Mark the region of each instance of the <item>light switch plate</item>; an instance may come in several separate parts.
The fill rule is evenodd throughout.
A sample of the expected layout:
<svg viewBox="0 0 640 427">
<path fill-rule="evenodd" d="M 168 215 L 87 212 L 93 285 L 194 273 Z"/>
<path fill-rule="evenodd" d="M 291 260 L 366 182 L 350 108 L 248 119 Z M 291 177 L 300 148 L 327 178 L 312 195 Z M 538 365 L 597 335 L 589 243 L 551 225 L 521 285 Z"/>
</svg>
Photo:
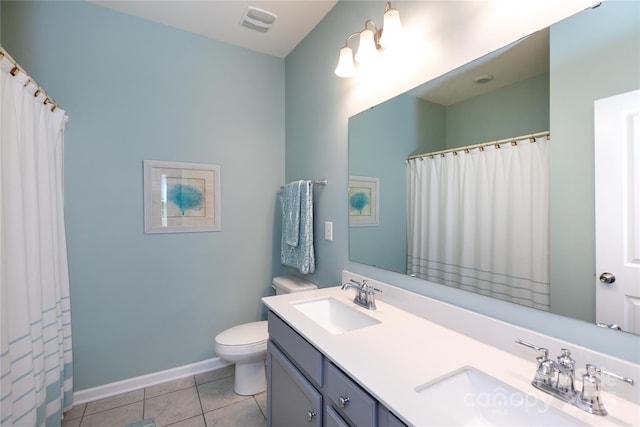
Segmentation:
<svg viewBox="0 0 640 427">
<path fill-rule="evenodd" d="M 333 223 L 331 222 L 325 222 L 325 240 L 327 240 L 332 241 L 333 237 Z"/>
</svg>

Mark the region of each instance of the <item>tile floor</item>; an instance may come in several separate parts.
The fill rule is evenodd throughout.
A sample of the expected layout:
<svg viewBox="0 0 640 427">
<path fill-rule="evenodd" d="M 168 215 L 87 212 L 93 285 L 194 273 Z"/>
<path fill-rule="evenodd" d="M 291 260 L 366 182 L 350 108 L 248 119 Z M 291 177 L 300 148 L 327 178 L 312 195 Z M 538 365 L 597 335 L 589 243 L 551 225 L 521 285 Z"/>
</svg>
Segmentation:
<svg viewBox="0 0 640 427">
<path fill-rule="evenodd" d="M 153 416 L 157 427 L 167 426 L 178 427 L 266 427 L 266 392 L 251 396 L 241 396 L 233 393 L 233 366 L 192 376 L 103 399 L 75 406 L 65 414 L 61 427 L 121 427 Z"/>
</svg>

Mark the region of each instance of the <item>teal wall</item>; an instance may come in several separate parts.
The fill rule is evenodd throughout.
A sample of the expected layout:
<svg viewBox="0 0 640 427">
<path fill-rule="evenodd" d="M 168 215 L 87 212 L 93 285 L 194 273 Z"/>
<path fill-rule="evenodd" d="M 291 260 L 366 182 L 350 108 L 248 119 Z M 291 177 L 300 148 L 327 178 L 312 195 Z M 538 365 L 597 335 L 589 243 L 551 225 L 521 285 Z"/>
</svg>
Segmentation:
<svg viewBox="0 0 640 427">
<path fill-rule="evenodd" d="M 606 1 L 599 7 L 587 13 L 576 15 L 552 27 L 550 34 L 551 42 L 550 65 L 552 143 L 550 147 L 550 203 L 550 249 L 551 311 L 591 322 L 595 322 L 595 288 L 596 284 L 595 257 L 595 238 L 594 115 L 593 104 L 595 100 L 615 95 L 640 88 L 640 1 Z M 561 282 L 563 286 L 552 286 Z"/>
<path fill-rule="evenodd" d="M 388 101 L 354 116 L 349 119 L 349 175 L 379 178 L 379 226 L 349 227 L 349 252 L 351 260 L 398 272 L 406 272 L 407 257 L 406 236 L 407 231 L 406 200 L 406 172 L 405 161 L 407 154 L 415 151 L 425 137 L 421 134 L 420 115 L 421 100 L 406 94 Z"/>
<path fill-rule="evenodd" d="M 492 299 L 415 279 L 404 275 L 349 261 L 347 185 L 348 179 L 348 125 L 350 117 L 411 88 L 555 22 L 548 16 L 543 20 L 528 11 L 509 17 L 491 15 L 482 2 L 393 2 L 400 12 L 406 29 L 421 29 L 431 48 L 424 54 L 425 60 L 415 53 L 416 64 L 410 68 L 402 64 L 385 64 L 378 77 L 362 75 L 349 79 L 338 78 L 333 73 L 340 49 L 346 36 L 361 27 L 363 19 L 370 18 L 380 21 L 385 2 L 341 1 L 286 59 L 286 180 L 295 179 L 311 174 L 327 178 L 330 184 L 323 190 L 316 208 L 316 232 L 321 232 L 325 220 L 334 222 L 334 241 L 319 240 L 316 245 L 317 271 L 310 278 L 325 287 L 340 284 L 340 270 L 346 269 L 518 325 L 628 360 L 640 362 L 640 337 L 627 334 L 615 334 L 584 322 Z M 540 26 L 525 27 L 534 22 L 541 22 Z M 572 14 L 583 9 L 576 4 Z M 492 31 L 500 24 L 501 32 Z M 472 9 L 457 10 L 464 5 Z M 512 26 L 501 26 L 505 22 L 511 22 Z M 558 4 L 552 8 L 559 9 L 564 5 Z M 578 77 L 582 84 L 591 84 Z M 593 31 L 594 37 L 601 32 Z"/>
<path fill-rule="evenodd" d="M 452 105 L 446 108 L 446 148 L 453 148 L 481 143 L 549 130 L 549 75 L 545 73 L 537 76 Z"/>
<path fill-rule="evenodd" d="M 285 137 L 284 94 L 284 60 L 245 50 L 84 2 L 2 2 L 2 44 L 71 116 L 65 132 L 65 199 L 72 306 L 75 391 L 212 358 L 214 335 L 230 326 L 264 317 L 260 297 L 270 294 L 271 277 L 281 272 L 277 244 L 280 233 L 278 190 L 284 182 Z M 143 230 L 142 165 L 144 159 L 220 164 L 221 168 L 222 232 L 144 235 Z"/>
</svg>

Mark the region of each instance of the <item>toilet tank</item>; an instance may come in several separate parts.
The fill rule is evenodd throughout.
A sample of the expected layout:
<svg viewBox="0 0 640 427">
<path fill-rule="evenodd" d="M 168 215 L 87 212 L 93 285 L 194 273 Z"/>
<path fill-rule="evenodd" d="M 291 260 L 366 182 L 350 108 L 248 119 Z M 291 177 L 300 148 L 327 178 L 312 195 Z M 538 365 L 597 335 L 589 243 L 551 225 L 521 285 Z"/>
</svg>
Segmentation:
<svg viewBox="0 0 640 427">
<path fill-rule="evenodd" d="M 319 288 L 315 284 L 303 278 L 296 276 L 291 275 L 289 276 L 278 276 L 273 279 L 272 283 L 272 288 L 276 291 L 276 295 L 298 292 L 316 289 Z"/>
</svg>

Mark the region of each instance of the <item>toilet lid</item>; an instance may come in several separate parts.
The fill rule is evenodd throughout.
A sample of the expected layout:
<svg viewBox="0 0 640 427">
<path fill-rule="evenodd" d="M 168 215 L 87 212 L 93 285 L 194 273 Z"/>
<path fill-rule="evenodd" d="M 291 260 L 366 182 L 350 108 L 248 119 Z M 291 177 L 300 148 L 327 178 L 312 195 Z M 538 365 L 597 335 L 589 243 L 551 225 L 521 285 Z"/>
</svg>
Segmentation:
<svg viewBox="0 0 640 427">
<path fill-rule="evenodd" d="M 216 336 L 215 341 L 219 344 L 229 346 L 239 346 L 265 342 L 268 340 L 268 332 L 267 321 L 260 321 L 243 324 L 233 327 L 222 332 Z"/>
</svg>

